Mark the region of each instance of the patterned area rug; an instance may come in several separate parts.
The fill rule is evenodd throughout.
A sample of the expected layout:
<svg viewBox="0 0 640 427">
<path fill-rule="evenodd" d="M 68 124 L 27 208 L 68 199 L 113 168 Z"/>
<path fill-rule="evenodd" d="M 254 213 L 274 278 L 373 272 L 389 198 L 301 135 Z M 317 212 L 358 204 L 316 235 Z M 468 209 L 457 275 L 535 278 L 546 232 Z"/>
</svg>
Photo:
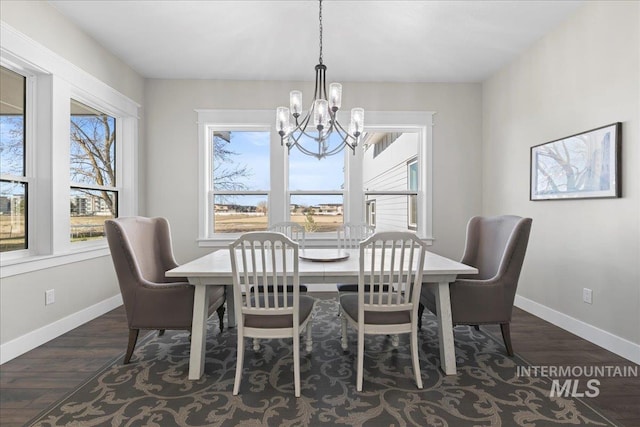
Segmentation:
<svg viewBox="0 0 640 427">
<path fill-rule="evenodd" d="M 399 347 L 393 347 L 389 336 L 368 336 L 365 345 L 365 366 L 363 392 L 355 391 L 355 368 L 356 334 L 349 328 L 349 349 L 343 353 L 340 344 L 340 325 L 335 298 L 317 302 L 313 327 L 313 352 L 308 354 L 301 345 L 301 398 L 295 399 L 293 391 L 291 340 L 262 340 L 260 351 L 255 353 L 247 339 L 244 370 L 239 396 L 232 396 L 235 369 L 236 329 L 226 330 L 220 335 L 216 316 L 212 316 L 206 354 L 205 376 L 199 381 L 187 380 L 189 349 L 188 333 L 170 330 L 162 337 L 154 336 L 139 345 L 129 365 L 122 365 L 121 357 L 106 367 L 77 390 L 42 414 L 30 424 L 37 426 L 269 426 L 490 426 L 615 425 L 581 400 L 549 396 L 551 381 L 543 378 L 518 377 L 516 365 L 527 365 L 523 360 L 506 356 L 503 345 L 485 333 L 468 327 L 456 327 L 455 332 L 456 353 L 459 376 L 445 376 L 440 369 L 436 319 L 425 315 L 420 337 L 421 366 L 424 390 L 416 389 L 412 370 L 408 336 L 400 336 Z"/>
</svg>

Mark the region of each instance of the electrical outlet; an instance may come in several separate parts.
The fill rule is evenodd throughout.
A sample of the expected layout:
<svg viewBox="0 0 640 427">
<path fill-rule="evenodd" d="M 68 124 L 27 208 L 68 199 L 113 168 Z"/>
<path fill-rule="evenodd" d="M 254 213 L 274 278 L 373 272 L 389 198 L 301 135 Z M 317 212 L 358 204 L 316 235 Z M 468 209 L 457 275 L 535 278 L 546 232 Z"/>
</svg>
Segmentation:
<svg viewBox="0 0 640 427">
<path fill-rule="evenodd" d="M 53 289 L 45 291 L 45 305 L 49 305 L 55 303 L 55 291 L 56 290 Z"/>
<path fill-rule="evenodd" d="M 583 302 L 590 304 L 592 304 L 592 290 L 588 288 L 583 288 Z"/>
</svg>

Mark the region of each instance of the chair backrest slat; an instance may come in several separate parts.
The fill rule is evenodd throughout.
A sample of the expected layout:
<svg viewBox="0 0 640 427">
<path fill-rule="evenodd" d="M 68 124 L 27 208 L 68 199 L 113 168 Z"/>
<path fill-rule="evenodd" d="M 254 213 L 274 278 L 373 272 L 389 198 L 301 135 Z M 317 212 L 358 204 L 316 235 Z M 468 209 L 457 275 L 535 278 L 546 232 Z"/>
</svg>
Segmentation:
<svg viewBox="0 0 640 427">
<path fill-rule="evenodd" d="M 396 311 L 417 310 L 420 294 L 422 275 L 426 246 L 415 234 L 408 232 L 379 232 L 360 243 L 360 269 L 358 289 L 360 304 L 364 304 L 364 311 Z M 365 296 L 365 284 L 371 284 L 370 292 Z"/>
<path fill-rule="evenodd" d="M 373 234 L 375 230 L 374 227 L 366 224 L 358 223 L 345 223 L 339 227 L 337 231 L 338 237 L 338 249 L 357 249 L 360 242 L 364 240 Z"/>
<path fill-rule="evenodd" d="M 282 233 L 294 242 L 298 243 L 300 248 L 304 249 L 305 245 L 306 233 L 305 227 L 295 222 L 288 222 L 282 222 L 276 223 L 270 226 L 268 230 L 274 232 Z"/>
<path fill-rule="evenodd" d="M 234 295 L 237 301 L 242 301 L 242 306 L 238 311 L 244 314 L 259 314 L 263 315 L 278 314 L 292 314 L 295 320 L 299 297 L 298 244 L 281 233 L 275 232 L 252 232 L 244 234 L 229 246 L 234 284 Z M 293 286 L 293 295 L 286 289 L 290 282 Z M 240 315 L 237 323 L 243 322 Z"/>
</svg>

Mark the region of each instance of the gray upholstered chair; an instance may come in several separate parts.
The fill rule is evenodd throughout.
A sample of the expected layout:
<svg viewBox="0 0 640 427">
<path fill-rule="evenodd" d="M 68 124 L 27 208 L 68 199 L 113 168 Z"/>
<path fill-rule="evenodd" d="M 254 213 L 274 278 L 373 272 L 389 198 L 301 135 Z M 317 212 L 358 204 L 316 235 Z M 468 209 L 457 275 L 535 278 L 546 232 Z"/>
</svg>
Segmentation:
<svg viewBox="0 0 640 427">
<path fill-rule="evenodd" d="M 194 298 L 194 286 L 189 284 L 187 278 L 165 278 L 165 272 L 178 266 L 173 256 L 169 224 L 165 218 L 124 217 L 105 221 L 105 231 L 124 303 L 129 330 L 129 338 L 127 350 L 124 359 L 125 364 L 130 362 L 140 329 L 158 329 L 161 336 L 166 329 L 173 330 L 191 330 Z M 223 326 L 225 294 L 224 286 L 212 286 L 210 290 L 209 313 L 218 312 L 221 331 Z"/>
<path fill-rule="evenodd" d="M 453 325 L 473 325 L 478 329 L 481 324 L 500 324 L 507 353 L 513 357 L 513 352 L 510 335 L 510 324 L 514 299 L 531 229 L 532 219 L 507 215 L 492 217 L 472 217 L 468 224 L 465 250 L 461 262 L 477 268 L 479 272 L 477 275 L 460 275 L 450 286 L 450 294 Z M 431 312 L 436 313 L 436 303 L 434 293 L 427 284 L 422 286 L 420 319 L 425 305 Z"/>
<path fill-rule="evenodd" d="M 293 338 L 294 389 L 295 396 L 300 398 L 300 333 L 306 329 L 307 343 L 307 351 L 311 352 L 311 323 L 315 299 L 306 295 L 300 295 L 298 265 L 298 244 L 280 233 L 268 232 L 250 232 L 244 234 L 229 246 L 233 277 L 234 301 L 237 320 L 237 363 L 233 394 L 238 395 L 243 367 L 245 337 L 257 339 L 282 338 Z M 292 292 L 288 291 L 290 283 Z"/>
<path fill-rule="evenodd" d="M 406 333 L 410 335 L 411 357 L 417 388 L 423 389 L 420 369 L 417 336 L 418 308 L 422 282 L 422 267 L 424 263 L 426 245 L 414 233 L 406 232 L 379 232 L 360 243 L 358 293 L 346 293 L 340 296 L 340 312 L 342 323 L 342 349 L 347 350 L 347 323 L 355 328 L 358 336 L 356 390 L 362 391 L 363 380 L 364 334 L 397 334 Z M 365 284 L 373 284 L 376 291 L 370 292 L 365 291 Z M 393 346 L 397 345 L 397 341 L 393 340 Z"/>
</svg>

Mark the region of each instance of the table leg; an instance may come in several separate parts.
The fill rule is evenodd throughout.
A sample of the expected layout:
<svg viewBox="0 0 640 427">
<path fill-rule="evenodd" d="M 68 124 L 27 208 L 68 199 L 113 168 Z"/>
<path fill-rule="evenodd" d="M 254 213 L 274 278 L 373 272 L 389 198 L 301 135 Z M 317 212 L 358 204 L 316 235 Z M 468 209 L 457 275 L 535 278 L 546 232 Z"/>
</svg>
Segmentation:
<svg viewBox="0 0 640 427">
<path fill-rule="evenodd" d="M 450 302 L 449 283 L 445 282 L 439 282 L 435 288 L 436 292 L 436 305 L 439 321 L 439 339 L 441 367 L 446 375 L 457 375 L 452 319 L 452 315 Z"/>
<path fill-rule="evenodd" d="M 195 286 L 191 338 L 190 358 L 189 363 L 189 372 L 188 376 L 189 380 L 197 380 L 201 378 L 204 371 L 208 312 L 208 294 L 209 287 L 199 283 L 193 283 Z"/>
<path fill-rule="evenodd" d="M 225 290 L 227 309 L 226 308 L 227 316 L 227 325 L 230 329 L 236 326 L 235 312 L 234 297 L 234 292 L 233 285 L 225 286 Z"/>
</svg>

